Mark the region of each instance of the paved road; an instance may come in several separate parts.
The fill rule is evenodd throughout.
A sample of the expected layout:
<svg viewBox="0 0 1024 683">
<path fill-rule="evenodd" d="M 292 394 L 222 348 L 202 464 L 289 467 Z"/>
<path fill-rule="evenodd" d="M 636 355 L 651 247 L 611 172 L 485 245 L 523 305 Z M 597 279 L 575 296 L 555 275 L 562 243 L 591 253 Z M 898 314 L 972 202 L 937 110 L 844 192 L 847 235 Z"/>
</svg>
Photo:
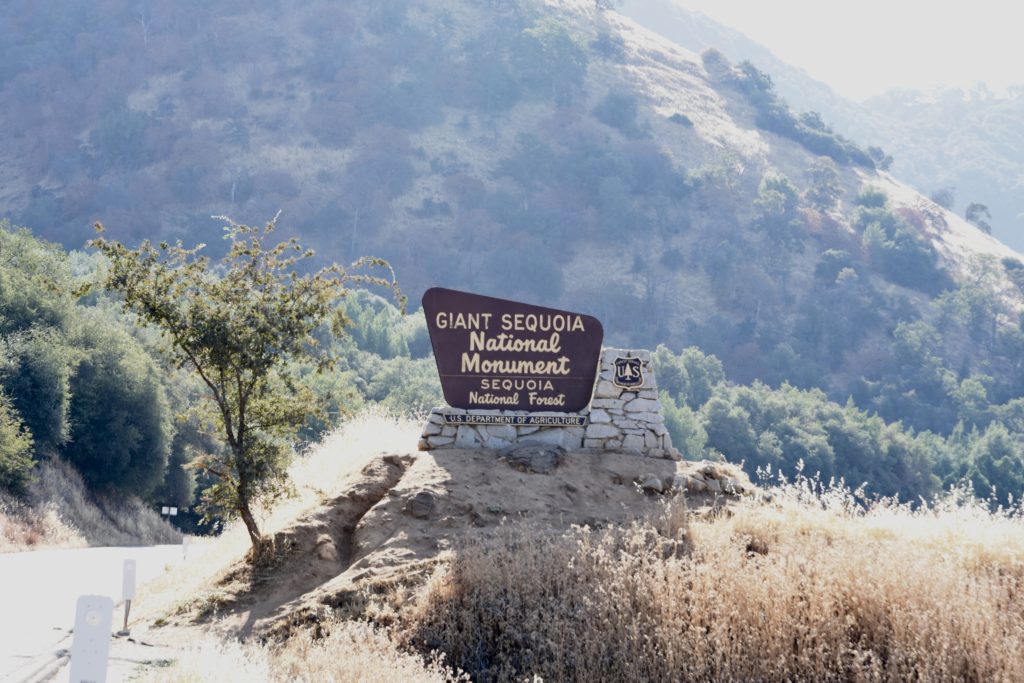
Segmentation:
<svg viewBox="0 0 1024 683">
<path fill-rule="evenodd" d="M 123 562 L 127 559 L 135 559 L 138 586 L 156 577 L 167 569 L 184 562 L 182 545 L 163 545 L 147 547 L 108 547 L 73 549 L 52 549 L 21 553 L 0 554 L 0 682 L 20 681 L 30 674 L 33 664 L 53 652 L 68 635 L 73 624 L 76 599 L 84 594 L 109 595 L 117 604 L 121 599 Z M 194 543 L 189 547 L 187 561 L 192 561 L 201 553 Z M 117 607 L 114 614 L 115 629 L 120 627 L 124 609 Z"/>
</svg>

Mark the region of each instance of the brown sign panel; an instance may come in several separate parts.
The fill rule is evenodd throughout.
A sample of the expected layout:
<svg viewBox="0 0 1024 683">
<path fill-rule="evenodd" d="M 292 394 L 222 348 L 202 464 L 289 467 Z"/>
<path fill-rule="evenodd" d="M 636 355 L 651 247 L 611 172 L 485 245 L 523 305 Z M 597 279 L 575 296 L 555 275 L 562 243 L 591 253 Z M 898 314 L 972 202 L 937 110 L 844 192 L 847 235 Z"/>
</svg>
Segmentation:
<svg viewBox="0 0 1024 683">
<path fill-rule="evenodd" d="M 603 329 L 599 321 L 591 316 L 441 288 L 431 288 L 425 292 L 422 302 L 445 399 L 451 406 L 466 409 L 496 409 L 538 412 L 578 412 L 589 404 L 595 380 L 603 337 Z"/>
</svg>

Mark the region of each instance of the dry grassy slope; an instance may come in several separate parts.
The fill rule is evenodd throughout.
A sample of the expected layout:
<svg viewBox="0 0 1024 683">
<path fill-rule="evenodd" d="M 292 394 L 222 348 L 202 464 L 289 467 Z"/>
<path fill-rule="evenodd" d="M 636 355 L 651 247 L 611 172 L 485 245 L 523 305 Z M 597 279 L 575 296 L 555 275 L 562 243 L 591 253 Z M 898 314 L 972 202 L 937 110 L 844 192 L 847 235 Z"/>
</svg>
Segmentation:
<svg viewBox="0 0 1024 683">
<path fill-rule="evenodd" d="M 236 634 L 284 635 L 296 626 L 317 623 L 327 615 L 366 616 L 375 593 L 383 604 L 403 600 L 404 591 L 420 584 L 447 551 L 519 523 L 550 529 L 568 529 L 571 525 L 606 526 L 646 516 L 670 498 L 698 510 L 711 510 L 738 498 L 739 493 L 684 492 L 692 474 L 720 483 L 710 485 L 736 491 L 752 491 L 750 481 L 735 467 L 722 464 L 673 462 L 612 453 L 570 453 L 549 473 L 524 470 L 487 451 L 450 450 L 427 453 L 376 456 L 337 491 L 273 535 L 273 555 L 257 570 L 240 557 L 207 587 L 207 592 L 179 611 L 179 624 L 217 616 L 220 628 Z M 653 477 L 667 493 L 652 490 Z"/>
<path fill-rule="evenodd" d="M 601 84 L 629 85 L 646 99 L 644 106 L 655 137 L 678 165 L 689 168 L 716 159 L 716 152 L 730 152 L 744 163 L 785 174 L 802 186 L 804 173 L 815 156 L 796 143 L 755 127 L 753 111 L 738 98 L 724 96 L 715 90 L 699 56 L 640 26 L 622 15 L 606 12 L 602 20 L 626 40 L 628 59 L 624 65 L 610 65 L 609 71 L 591 70 L 591 93 L 601 93 Z M 897 207 L 925 207 L 946 222 L 946 227 L 933 221 L 926 236 L 956 273 L 960 272 L 974 254 L 1021 258 L 1017 252 L 887 173 L 848 167 L 840 169 L 845 192 L 843 209 L 848 209 L 850 202 L 864 182 L 877 185 L 887 192 Z M 678 126 L 666 120 L 675 112 L 684 113 L 694 121 L 694 128 L 704 146 L 703 154 L 694 159 L 694 145 L 678 133 Z M 552 3 L 569 6 L 577 13 L 591 13 L 593 5 L 583 2 Z"/>
<path fill-rule="evenodd" d="M 119 499 L 89 492 L 80 474 L 71 464 L 59 459 L 48 459 L 40 462 L 36 469 L 26 497 L 22 499 L 11 498 L 0 493 L 0 553 L 35 550 L 47 547 L 73 547 L 164 544 L 181 542 L 181 534 L 161 517 L 152 507 L 135 497 Z"/>
</svg>

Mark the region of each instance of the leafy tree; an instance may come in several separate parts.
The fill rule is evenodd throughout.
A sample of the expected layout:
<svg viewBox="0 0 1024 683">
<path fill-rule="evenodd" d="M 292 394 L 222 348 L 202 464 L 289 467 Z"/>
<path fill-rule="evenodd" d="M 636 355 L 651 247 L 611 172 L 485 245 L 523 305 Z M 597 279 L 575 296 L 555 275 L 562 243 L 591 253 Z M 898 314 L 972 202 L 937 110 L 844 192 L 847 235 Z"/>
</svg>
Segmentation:
<svg viewBox="0 0 1024 683">
<path fill-rule="evenodd" d="M 379 259 L 362 258 L 352 267 L 379 266 L 392 273 L 390 278 L 351 273 L 335 265 L 313 274 L 299 274 L 297 264 L 313 256 L 292 239 L 265 247 L 276 227 L 276 218 L 261 229 L 228 221 L 225 231 L 231 247 L 215 268 L 197 248 L 145 242 L 135 250 L 105 238 L 98 223 L 99 236 L 89 243 L 110 260 L 104 285 L 123 296 L 125 307 L 161 331 L 167 342 L 166 351 L 176 364 L 189 367 L 203 380 L 211 399 L 205 419 L 217 425 L 225 446 L 222 451 L 204 454 L 195 465 L 217 481 L 203 493 L 203 509 L 243 519 L 257 559 L 264 544 L 252 507 L 259 502 L 270 504 L 288 492 L 287 467 L 291 453 L 290 441 L 313 411 L 312 394 L 297 381 L 288 364 L 308 360 L 321 372 L 331 367 L 333 358 L 319 349 L 313 333 L 326 320 L 339 335 L 345 322 L 336 303 L 354 282 L 391 287 L 405 307 L 389 264 Z"/>
<path fill-rule="evenodd" d="M 869 156 L 878 170 L 885 171 L 889 170 L 894 160 L 892 156 L 886 153 L 881 147 L 875 146 L 869 146 L 866 151 Z"/>
<path fill-rule="evenodd" d="M 973 202 L 967 206 L 965 213 L 965 219 L 970 223 L 988 234 L 992 234 L 992 228 L 990 223 L 988 222 L 992 217 L 988 207 L 984 204 Z"/>
<path fill-rule="evenodd" d="M 32 438 L 30 433 L 25 427 L 9 398 L 0 390 L 0 488 L 17 493 L 23 492 L 31 477 L 31 472 L 35 464 L 32 454 Z"/>
<path fill-rule="evenodd" d="M 764 234 L 768 242 L 768 248 L 764 250 L 762 256 L 771 270 L 784 279 L 788 273 L 785 267 L 792 255 L 803 252 L 806 229 L 798 211 L 799 205 L 799 194 L 790 180 L 782 175 L 766 175 L 761 182 L 755 205 L 756 212 L 752 228 Z"/>
<path fill-rule="evenodd" d="M 1003 424 L 994 423 L 974 439 L 970 448 L 969 463 L 966 476 L 972 483 L 976 494 L 983 496 L 993 493 L 1000 504 L 1009 505 L 1012 500 L 1020 500 L 1024 492 L 1024 459 L 1022 455 L 1020 437 L 1012 435 Z"/>
<path fill-rule="evenodd" d="M 596 118 L 607 125 L 617 129 L 624 135 L 630 138 L 638 138 L 644 136 L 644 131 L 637 123 L 637 98 L 629 93 L 611 91 L 603 98 L 594 109 L 593 113 Z"/>
<path fill-rule="evenodd" d="M 827 157 L 821 157 L 814 161 L 806 173 L 806 177 L 810 184 L 806 192 L 806 196 L 811 205 L 818 210 L 826 212 L 833 208 L 842 194 L 842 188 L 839 182 L 838 168 L 833 160 Z"/>
<path fill-rule="evenodd" d="M 690 460 L 698 460 L 703 458 L 708 436 L 697 414 L 686 405 L 677 403 L 667 392 L 661 391 L 660 398 L 666 427 L 671 437 L 673 445 L 683 453 L 684 457 Z"/>
<path fill-rule="evenodd" d="M 721 361 L 713 355 L 706 355 L 698 347 L 687 347 L 678 356 L 663 345 L 659 345 L 652 355 L 652 365 L 660 388 L 692 410 L 698 410 L 712 395 L 714 388 L 723 382 L 725 377 Z"/>
<path fill-rule="evenodd" d="M 16 410 L 33 436 L 36 449 L 53 454 L 68 440 L 70 433 L 69 409 L 70 401 L 70 381 L 74 360 L 77 354 L 57 329 L 44 327 L 35 327 L 8 337 L 10 363 L 2 378 L 2 383 Z"/>
<path fill-rule="evenodd" d="M 556 20 L 547 17 L 523 32 L 524 44 L 516 55 L 519 72 L 526 83 L 545 93 L 556 103 L 567 104 L 572 101 L 577 91 L 582 88 L 588 65 L 587 51 L 579 38 Z"/>
<path fill-rule="evenodd" d="M 82 354 L 70 383 L 69 419 L 72 426 L 70 437 L 60 453 L 74 464 L 91 489 L 117 488 L 127 493 L 148 497 L 162 481 L 166 467 L 172 439 L 171 415 L 158 367 L 135 340 L 125 332 L 108 326 L 109 320 L 93 314 L 76 341 Z"/>
<path fill-rule="evenodd" d="M 933 202 L 946 209 L 952 209 L 955 203 L 955 188 L 951 187 L 944 187 L 936 190 L 931 193 L 930 198 Z"/>
<path fill-rule="evenodd" d="M 856 205 L 867 208 L 880 209 L 885 207 L 888 203 L 888 197 L 884 191 L 879 188 L 871 186 L 864 186 L 858 194 L 855 200 Z"/>
</svg>

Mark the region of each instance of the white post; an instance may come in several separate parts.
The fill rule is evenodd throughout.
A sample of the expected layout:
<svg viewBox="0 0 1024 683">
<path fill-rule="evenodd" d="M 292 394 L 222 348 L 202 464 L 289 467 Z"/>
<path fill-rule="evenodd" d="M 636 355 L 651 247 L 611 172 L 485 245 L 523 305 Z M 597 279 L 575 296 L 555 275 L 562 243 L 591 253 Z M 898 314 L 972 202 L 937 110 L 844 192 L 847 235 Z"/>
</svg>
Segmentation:
<svg viewBox="0 0 1024 683">
<path fill-rule="evenodd" d="M 113 600 L 107 596 L 86 595 L 79 598 L 77 602 L 71 651 L 69 683 L 86 683 L 106 680 L 112 622 Z"/>
<path fill-rule="evenodd" d="M 128 629 L 128 621 L 132 600 L 134 599 L 136 590 L 136 561 L 133 559 L 125 559 L 123 567 L 122 598 L 125 602 L 124 619 L 123 629 L 117 635 L 127 635 L 130 633 Z"/>
</svg>

